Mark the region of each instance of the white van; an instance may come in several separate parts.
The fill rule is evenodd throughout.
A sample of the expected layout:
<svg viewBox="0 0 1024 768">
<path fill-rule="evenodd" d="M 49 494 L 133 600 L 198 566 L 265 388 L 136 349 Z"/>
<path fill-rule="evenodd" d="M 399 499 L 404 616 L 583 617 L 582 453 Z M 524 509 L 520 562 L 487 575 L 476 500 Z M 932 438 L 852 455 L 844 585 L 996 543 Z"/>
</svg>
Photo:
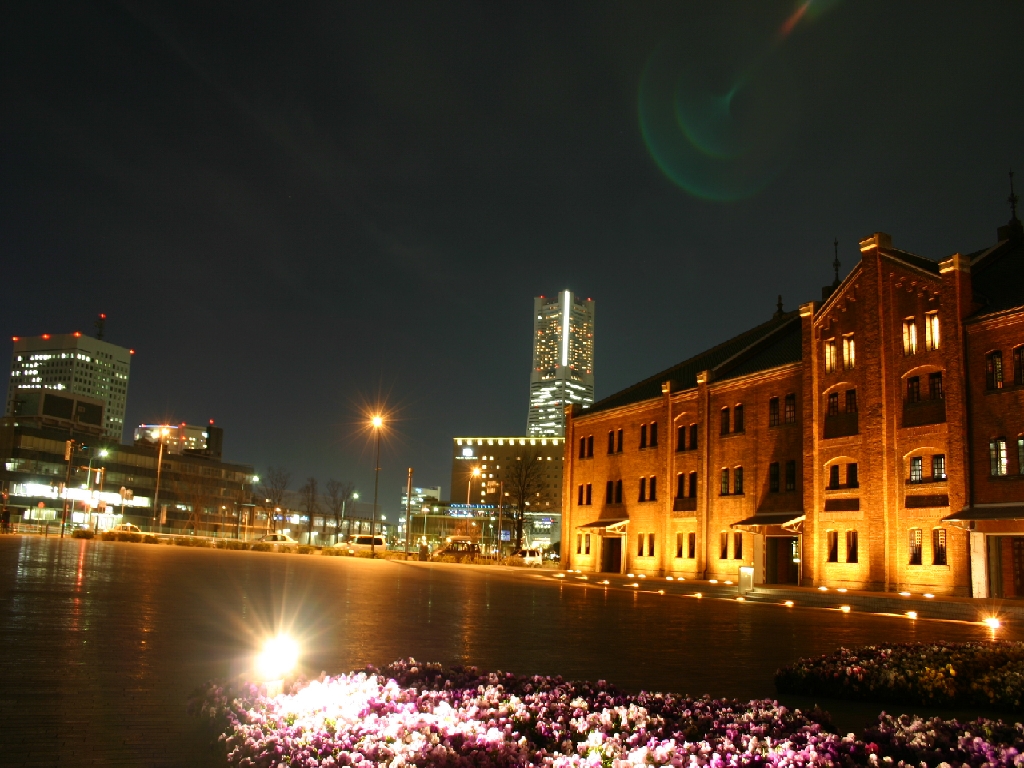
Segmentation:
<svg viewBox="0 0 1024 768">
<path fill-rule="evenodd" d="M 347 548 L 350 554 L 354 554 L 358 551 L 363 550 L 371 550 L 371 543 L 374 549 L 382 551 L 386 550 L 386 543 L 383 536 L 379 535 L 372 536 L 368 534 L 354 536 L 349 542 L 340 542 L 334 546 L 338 548 Z"/>
</svg>

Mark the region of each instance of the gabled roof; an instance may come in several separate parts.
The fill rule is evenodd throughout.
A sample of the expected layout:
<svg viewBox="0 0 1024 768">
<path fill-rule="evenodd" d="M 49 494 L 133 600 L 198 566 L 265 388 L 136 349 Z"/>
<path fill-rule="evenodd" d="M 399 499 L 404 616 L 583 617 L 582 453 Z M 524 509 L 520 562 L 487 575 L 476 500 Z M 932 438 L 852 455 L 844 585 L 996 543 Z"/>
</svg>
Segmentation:
<svg viewBox="0 0 1024 768">
<path fill-rule="evenodd" d="M 903 262 L 910 266 L 930 272 L 936 275 L 939 275 L 939 263 L 928 258 L 906 251 L 890 247 L 879 249 L 882 254 Z"/>
<path fill-rule="evenodd" d="M 999 229 L 1001 234 L 1010 235 L 996 245 L 973 256 L 971 264 L 972 285 L 975 299 L 981 306 L 974 316 L 980 316 L 1024 305 L 1024 242 L 1018 221 L 1016 229 L 1011 225 Z"/>
<path fill-rule="evenodd" d="M 760 325 L 595 403 L 584 414 L 619 407 L 661 397 L 661 383 L 670 380 L 674 391 L 696 388 L 698 374 L 708 369 L 716 372 L 715 380 L 729 378 L 800 360 L 801 356 L 799 313 L 794 311 L 779 315 Z"/>
</svg>

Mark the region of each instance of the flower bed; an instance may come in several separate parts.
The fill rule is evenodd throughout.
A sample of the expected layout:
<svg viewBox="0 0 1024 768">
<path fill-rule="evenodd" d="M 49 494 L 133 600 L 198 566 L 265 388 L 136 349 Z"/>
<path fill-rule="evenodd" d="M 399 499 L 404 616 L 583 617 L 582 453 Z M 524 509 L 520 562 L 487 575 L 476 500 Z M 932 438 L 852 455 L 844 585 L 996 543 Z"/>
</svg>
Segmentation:
<svg viewBox="0 0 1024 768">
<path fill-rule="evenodd" d="M 803 713 L 764 699 L 746 703 L 669 694 L 626 694 L 605 683 L 568 682 L 556 677 L 522 677 L 504 673 L 480 674 L 473 668 L 446 669 L 409 660 L 385 668 L 290 684 L 286 693 L 271 697 L 252 684 L 233 689 L 210 684 L 193 703 L 193 709 L 222 728 L 228 764 L 240 766 L 329 766 L 371 764 L 382 766 L 526 766 L 626 768 L 630 766 L 786 766 L 907 764 L 1010 765 L 1023 744 L 1021 729 L 982 721 L 969 728 L 953 722 L 881 717 L 869 741 L 830 734 L 828 716 L 818 711 Z"/>
<path fill-rule="evenodd" d="M 851 649 L 841 648 L 835 653 L 817 658 L 802 659 L 776 673 L 775 681 L 778 692 L 818 695 L 840 698 L 936 705 L 980 705 L 1019 710 L 1024 697 L 1024 643 L 1003 641 L 979 643 L 898 644 L 860 647 Z"/>
</svg>

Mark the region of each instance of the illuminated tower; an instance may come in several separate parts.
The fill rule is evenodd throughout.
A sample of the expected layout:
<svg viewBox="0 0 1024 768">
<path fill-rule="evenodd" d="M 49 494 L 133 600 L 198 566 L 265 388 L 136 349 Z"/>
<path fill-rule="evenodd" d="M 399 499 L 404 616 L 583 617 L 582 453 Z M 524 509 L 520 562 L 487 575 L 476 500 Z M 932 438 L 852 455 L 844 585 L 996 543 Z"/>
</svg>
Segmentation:
<svg viewBox="0 0 1024 768">
<path fill-rule="evenodd" d="M 537 296 L 534 301 L 534 341 L 527 434 L 531 436 L 564 436 L 564 410 L 566 405 L 578 403 L 588 407 L 594 400 L 593 348 L 595 303 L 592 299 L 580 300 L 568 289 L 552 297 Z"/>
</svg>

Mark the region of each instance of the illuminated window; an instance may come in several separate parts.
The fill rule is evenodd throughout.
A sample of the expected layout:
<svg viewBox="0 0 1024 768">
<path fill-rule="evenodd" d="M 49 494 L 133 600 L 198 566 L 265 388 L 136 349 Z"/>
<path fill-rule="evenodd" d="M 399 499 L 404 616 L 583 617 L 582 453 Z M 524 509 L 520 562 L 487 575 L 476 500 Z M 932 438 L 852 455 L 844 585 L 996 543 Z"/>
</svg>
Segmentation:
<svg viewBox="0 0 1024 768">
<path fill-rule="evenodd" d="M 1020 475 L 1024 475 L 1024 436 L 1017 439 L 1018 461 L 1018 472 Z"/>
<path fill-rule="evenodd" d="M 947 479 L 946 476 L 946 462 L 945 455 L 932 455 L 932 472 L 933 480 L 939 481 Z"/>
<path fill-rule="evenodd" d="M 826 532 L 826 536 L 827 562 L 833 563 L 838 562 L 838 531 L 830 530 Z"/>
<path fill-rule="evenodd" d="M 1003 388 L 1003 368 L 1001 351 L 995 351 L 990 353 L 986 357 L 986 378 L 987 388 L 991 390 Z"/>
<path fill-rule="evenodd" d="M 915 528 L 909 529 L 909 538 L 908 542 L 909 548 L 909 565 L 922 565 L 923 533 L 921 529 Z"/>
<path fill-rule="evenodd" d="M 769 400 L 769 427 L 779 426 L 780 420 L 779 397 L 774 397 Z"/>
<path fill-rule="evenodd" d="M 825 341 L 824 351 L 826 372 L 834 372 L 836 369 L 836 346 L 835 339 L 829 339 Z"/>
<path fill-rule="evenodd" d="M 796 460 L 791 460 L 786 462 L 785 491 L 791 492 L 796 490 Z"/>
<path fill-rule="evenodd" d="M 769 465 L 769 493 L 778 493 L 780 490 L 780 466 L 778 462 L 774 462 Z"/>
<path fill-rule="evenodd" d="M 940 372 L 929 373 L 929 396 L 931 400 L 940 400 L 944 398 L 942 379 L 942 373 Z"/>
<path fill-rule="evenodd" d="M 913 317 L 907 317 L 903 324 L 903 349 L 905 355 L 912 355 L 917 353 L 917 332 L 916 319 Z"/>
<path fill-rule="evenodd" d="M 938 315 L 936 311 L 932 311 L 925 314 L 926 345 L 926 349 L 931 350 L 939 349 L 940 344 L 940 337 Z"/>
<path fill-rule="evenodd" d="M 990 474 L 993 476 L 1005 476 L 1007 472 L 1008 463 L 1007 458 L 1006 438 L 1001 437 L 990 440 Z"/>
<path fill-rule="evenodd" d="M 853 334 L 848 334 L 843 337 L 843 359 L 845 369 L 849 370 L 855 368 L 855 343 Z"/>
<path fill-rule="evenodd" d="M 923 480 L 923 457 L 919 456 L 911 457 L 910 472 L 910 483 L 921 483 Z"/>
<path fill-rule="evenodd" d="M 947 565 L 946 529 L 941 528 L 935 528 L 932 532 L 932 559 L 933 565 Z"/>
</svg>

